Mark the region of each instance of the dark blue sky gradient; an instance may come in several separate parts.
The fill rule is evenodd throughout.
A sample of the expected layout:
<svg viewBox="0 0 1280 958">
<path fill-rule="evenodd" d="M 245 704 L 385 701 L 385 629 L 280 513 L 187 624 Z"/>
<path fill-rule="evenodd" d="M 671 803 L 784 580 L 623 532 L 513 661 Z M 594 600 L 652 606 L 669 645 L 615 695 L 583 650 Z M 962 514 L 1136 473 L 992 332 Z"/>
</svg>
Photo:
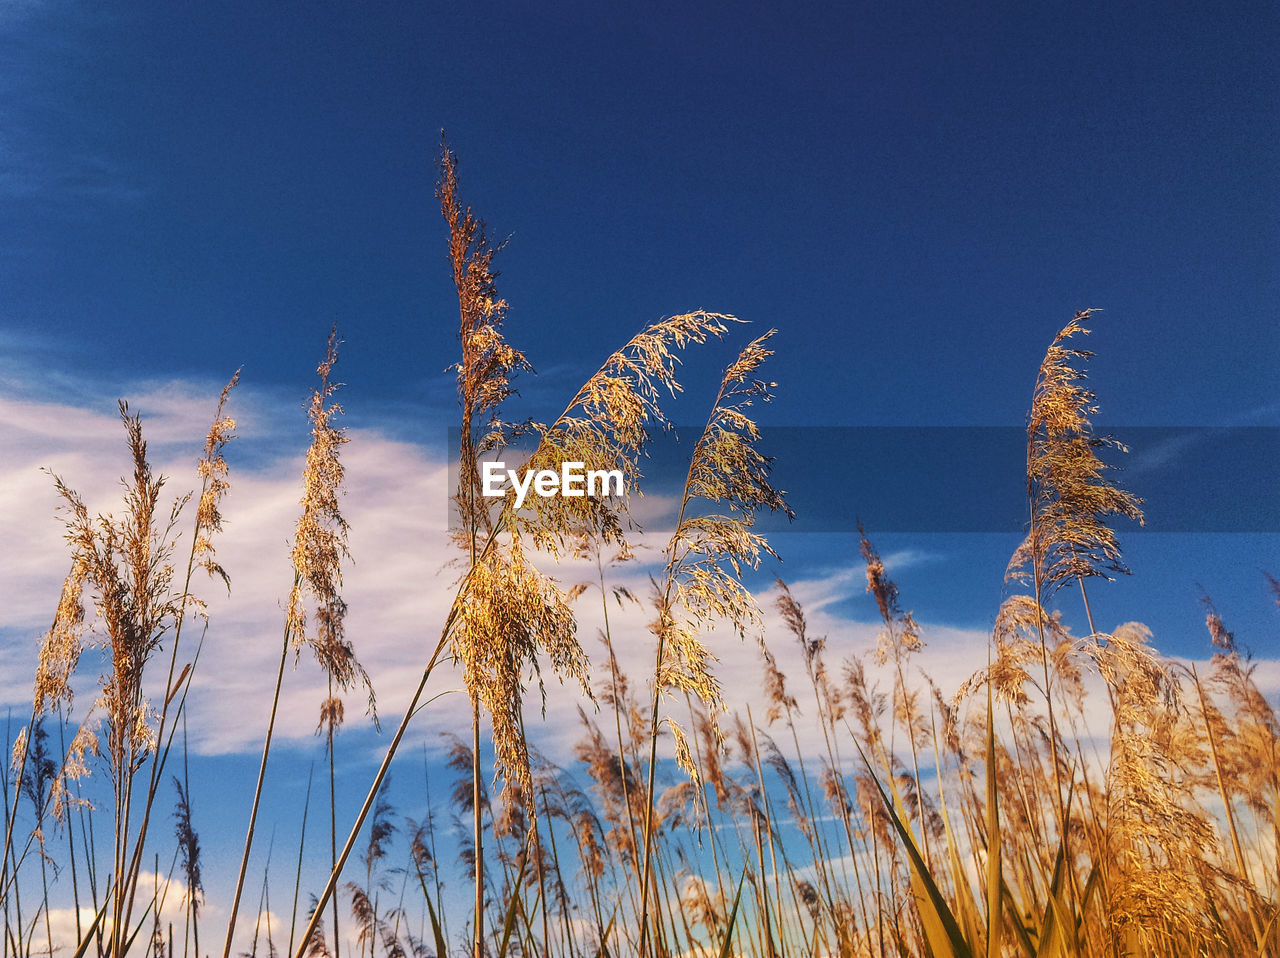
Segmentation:
<svg viewBox="0 0 1280 958">
<path fill-rule="evenodd" d="M 1138 619 L 1151 626 L 1160 651 L 1203 659 L 1209 655 L 1201 586 L 1249 650 L 1276 659 L 1276 605 L 1262 572 L 1280 576 L 1276 464 L 1204 441 L 1136 443 L 1144 427 L 1266 427 L 1274 460 L 1280 374 L 1280 8 L 1274 3 L 450 3 L 377 0 L 0 0 L 0 392 L 43 393 L 73 406 L 173 378 L 218 389 L 241 364 L 245 386 L 298 404 L 307 394 L 331 324 L 340 324 L 346 421 L 444 448 L 457 412 L 449 366 L 457 359 L 457 305 L 434 185 L 442 127 L 461 162 L 462 196 L 508 245 L 498 258 L 500 291 L 511 303 L 506 335 L 535 365 L 507 418 L 554 415 L 605 356 L 650 321 L 696 308 L 734 313 L 753 324 L 686 358 L 684 400 L 667 408 L 690 446 L 725 366 L 750 336 L 778 327 L 767 375 L 779 383 L 775 403 L 755 410 L 780 442 L 777 482 L 796 491 L 803 515 L 772 540 L 782 558 L 745 575 L 751 589 L 822 579 L 849 589 L 819 611 L 848 627 L 877 620 L 850 519 L 864 519 L 926 641 L 940 648 L 942 627 L 988 630 L 1009 588 L 1002 579 L 1025 507 L 1018 443 L 988 484 L 967 465 L 971 496 L 989 496 L 992 520 L 933 529 L 900 500 L 956 493 L 954 461 L 875 461 L 850 427 L 1023 427 L 1044 349 L 1077 308 L 1096 307 L 1089 379 L 1102 404 L 1097 423 L 1136 447 L 1122 480 L 1159 511 L 1195 515 L 1194 489 L 1214 501 L 1202 525 L 1120 526 L 1125 560 L 1135 575 L 1089 587 L 1099 629 Z M 240 754 L 191 762 L 211 901 L 227 901 L 257 759 Z M 292 846 L 316 741 L 281 745 L 273 755 L 256 855 Z M 349 821 L 387 740 L 359 727 L 342 733 L 337 820 Z M 296 433 L 247 436 L 230 449 L 231 473 L 304 448 L 306 424 L 296 404 Z M 403 753 L 394 773 L 399 808 L 420 818 L 425 757 Z M 1254 499 L 1266 521 L 1229 534 L 1223 504 Z M 1078 635 L 1087 632 L 1074 584 L 1054 603 Z M 432 752 L 430 776 L 444 830 L 448 774 Z M 459 716 L 457 698 L 432 705 L 430 735 Z M 847 465 L 875 492 L 852 502 L 840 471 Z M 680 477 L 682 463 L 653 463 L 656 478 Z M 832 632 L 832 668 L 850 639 Z"/>
<path fill-rule="evenodd" d="M 464 195 L 510 245 L 500 259 L 513 339 L 545 373 L 551 397 L 646 321 L 697 306 L 780 327 L 774 376 L 784 385 L 772 420 L 790 424 L 1018 424 L 1037 363 L 1052 333 L 1080 306 L 1099 306 L 1095 381 L 1111 420 L 1154 425 L 1247 422 L 1275 402 L 1278 109 L 1277 10 L 1264 3 L 1218 9 L 1196 5 L 845 5 L 787 11 L 739 5 L 446 5 L 399 3 L 136 3 L 115 11 L 51 0 L 9 17 L 3 104 L 8 136 L 0 310 L 13 329 L 57 337 L 107 375 L 225 374 L 242 362 L 251 381 L 293 383 L 305 378 L 331 321 L 342 323 L 349 403 L 419 399 L 454 355 L 455 315 L 432 184 L 440 128 L 461 156 Z"/>
<path fill-rule="evenodd" d="M 501 292 L 512 303 L 507 332 L 542 374 L 525 378 L 513 418 L 555 411 L 608 352 L 649 321 L 697 307 L 736 313 L 761 330 L 776 325 L 778 400 L 760 415 L 772 425 L 1020 426 L 1044 347 L 1078 307 L 1097 306 L 1091 372 L 1104 426 L 1277 425 L 1277 261 L 1280 244 L 1280 15 L 1273 4 L 832 4 L 792 9 L 758 4 L 520 4 L 136 2 L 111 10 L 70 0 L 33 0 L 1 14 L 0 314 L 12 363 L 49 363 L 59 375 L 123 384 L 170 375 L 220 382 L 243 363 L 245 382 L 303 396 L 332 321 L 345 337 L 341 368 L 348 419 L 443 443 L 451 417 L 457 310 L 433 186 L 441 127 L 460 156 L 463 196 L 509 245 L 499 258 Z M 690 355 L 676 421 L 699 422 L 732 346 Z M 1260 556 L 1238 574 L 1256 586 Z M 1206 561 L 1223 566 L 1229 541 Z"/>
</svg>

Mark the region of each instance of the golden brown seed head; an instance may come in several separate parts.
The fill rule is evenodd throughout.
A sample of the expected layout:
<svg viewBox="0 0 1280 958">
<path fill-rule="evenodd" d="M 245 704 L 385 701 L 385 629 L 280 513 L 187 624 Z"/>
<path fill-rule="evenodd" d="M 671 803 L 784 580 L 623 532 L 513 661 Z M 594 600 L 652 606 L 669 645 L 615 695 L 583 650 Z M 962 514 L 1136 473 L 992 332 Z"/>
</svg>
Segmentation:
<svg viewBox="0 0 1280 958">
<path fill-rule="evenodd" d="M 1097 413 L 1096 397 L 1084 385 L 1086 375 L 1082 365 L 1094 354 L 1064 344 L 1075 335 L 1089 334 L 1082 324 L 1096 310 L 1083 310 L 1057 334 L 1040 367 L 1027 426 L 1027 476 L 1031 513 L 1030 532 L 1011 560 L 1007 574 L 1010 579 L 1035 575 L 1036 581 L 1053 590 L 1076 578 L 1126 572 L 1115 533 L 1105 522 L 1113 514 L 1143 522 L 1140 499 L 1109 482 L 1105 473 L 1111 468 L 1099 458 L 1098 451 L 1107 447 L 1127 451 L 1126 446 L 1109 436 L 1094 436 L 1090 417 Z"/>
</svg>

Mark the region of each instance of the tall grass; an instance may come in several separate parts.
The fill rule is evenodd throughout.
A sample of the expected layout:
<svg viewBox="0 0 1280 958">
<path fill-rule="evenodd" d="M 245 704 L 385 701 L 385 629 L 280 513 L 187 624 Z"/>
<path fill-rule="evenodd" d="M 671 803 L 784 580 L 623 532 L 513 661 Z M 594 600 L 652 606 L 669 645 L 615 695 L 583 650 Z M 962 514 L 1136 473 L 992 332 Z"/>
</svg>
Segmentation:
<svg viewBox="0 0 1280 958">
<path fill-rule="evenodd" d="M 1085 310 L 1055 336 L 1036 375 L 1027 427 L 1027 539 L 1012 558 L 1010 576 L 1027 587 L 996 610 L 987 659 L 949 696 L 917 665 L 928 640 L 867 533 L 856 543 L 880 637 L 874 650 L 835 649 L 785 582 L 757 596 L 742 581 L 773 550 L 753 525 L 760 510 L 789 511 L 774 484 L 752 408 L 776 388 L 761 377 L 774 333 L 753 338 L 728 365 L 689 458 L 672 532 L 654 563 L 649 598 L 632 591 L 639 544 L 627 499 L 484 499 L 479 464 L 524 440 L 533 469 L 570 461 L 623 471 L 634 489 L 652 433 L 667 426 L 662 404 L 679 392 L 679 352 L 729 337 L 735 318 L 701 311 L 658 321 L 608 356 L 550 423 L 513 418 L 515 377 L 532 373 L 525 355 L 507 342 L 508 316 L 483 223 L 461 202 L 457 158 L 442 148 L 438 189 L 459 306 L 456 580 L 450 609 L 424 654 L 405 663 L 421 674 L 353 820 L 340 823 L 335 795 L 344 694 L 358 690 L 374 711 L 373 687 L 345 634 L 341 588 L 348 529 L 339 507 L 346 435 L 336 423 L 336 331 L 318 370 L 277 675 L 236 883 L 224 933 L 210 946 L 198 825 L 208 795 L 193 791 L 186 764 L 186 697 L 205 645 L 180 642 L 184 623 L 204 611 L 191 592 L 197 567 L 227 582 L 212 549 L 230 476 L 221 452 L 234 430 L 223 391 L 196 471 L 200 493 L 189 533 L 179 527 L 191 493 L 165 508 L 137 415 L 119 407 L 134 472 L 124 480 L 122 517 L 95 516 L 59 477 L 71 564 L 38 656 L 31 713 L 9 729 L 0 886 L 4 958 L 44 953 L 230 955 L 251 922 L 239 922 L 288 654 L 310 650 L 328 676 L 320 723 L 329 775 L 328 841 L 304 826 L 289 877 L 264 871 L 249 950 L 271 956 L 286 937 L 269 910 L 272 879 L 310 910 L 288 929 L 289 950 L 302 956 L 514 955 L 993 956 L 1266 955 L 1280 954 L 1280 717 L 1255 683 L 1248 655 L 1206 598 L 1206 621 L 1213 657 L 1204 671 L 1162 657 L 1139 622 L 1098 629 L 1085 585 L 1126 571 L 1112 518 L 1141 519 L 1141 501 L 1112 482 L 1100 451 L 1118 443 L 1091 430 L 1098 402 L 1086 387 Z M 403 817 L 391 801 L 390 770 L 411 722 L 455 731 L 437 704 L 421 704 L 429 679 L 452 668 L 468 697 L 468 734 L 449 737 L 449 809 L 426 786 Z M 544 722 L 527 697 L 547 665 L 584 694 L 573 762 L 559 766 L 539 751 Z M 716 627 L 745 641 L 731 654 L 759 656 L 759 691 L 742 711 L 730 710 L 708 635 Z M 106 668 L 86 715 L 73 721 L 72 679 L 86 644 L 102 647 Z M 184 728 L 171 841 L 150 827 L 179 723 Z M 618 642 L 647 619 L 652 668 L 627 675 Z M 303 855 L 323 842 L 330 872 L 319 888 L 303 887 Z M 77 942 L 55 940 L 53 899 L 74 900 Z M 590 613 L 604 624 L 594 662 L 576 622 Z M 591 579 L 569 587 L 548 572 L 576 559 Z M 160 923 L 168 895 L 183 896 L 180 935 Z"/>
</svg>

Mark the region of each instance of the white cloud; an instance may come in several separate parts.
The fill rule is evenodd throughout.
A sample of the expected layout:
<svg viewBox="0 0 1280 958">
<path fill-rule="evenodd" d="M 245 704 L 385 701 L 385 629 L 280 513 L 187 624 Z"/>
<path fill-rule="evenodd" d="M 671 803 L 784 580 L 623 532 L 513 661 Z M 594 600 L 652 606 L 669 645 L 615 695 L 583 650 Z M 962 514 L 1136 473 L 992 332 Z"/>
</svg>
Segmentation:
<svg viewBox="0 0 1280 958">
<path fill-rule="evenodd" d="M 232 594 L 200 575 L 194 588 L 208 603 L 210 623 L 188 706 L 193 749 L 206 755 L 256 751 L 260 745 L 281 650 L 284 603 L 292 578 L 289 555 L 296 518 L 306 434 L 297 407 L 242 387 L 231 398 L 240 436 L 228 448 L 232 487 L 223 507 L 227 528 L 217 541 L 218 557 L 232 577 Z M 349 605 L 347 633 L 372 678 L 383 718 L 394 723 L 410 698 L 446 615 L 457 570 L 447 565 L 455 553 L 446 535 L 448 474 L 445 462 L 423 448 L 370 429 L 352 428 L 342 456 L 348 473 L 342 508 L 350 524 L 353 562 L 345 567 L 343 593 Z M 38 468 L 49 467 L 82 492 L 92 511 L 118 508 L 118 478 L 130 469 L 120 425 L 108 398 L 92 409 L 24 397 L 0 392 L 0 517 L 9 547 L 0 561 L 0 588 L 8 598 L 0 658 L 4 665 L 0 704 L 26 705 L 39 633 L 48 625 L 66 563 L 52 482 Z M 204 391 L 176 382 L 145 386 L 131 405 L 145 413 L 144 426 L 158 470 L 172 476 L 168 491 L 175 495 L 194 486 L 193 467 L 216 400 L 216 388 Z M 807 613 L 811 636 L 827 636 L 826 664 L 835 679 L 848 655 L 865 655 L 875 648 L 878 623 L 853 621 L 834 611 L 851 595 L 864 593 L 864 571 L 855 562 L 820 577 L 793 580 L 790 588 Z M 912 674 L 929 673 L 948 696 L 986 660 L 987 632 L 924 622 L 925 650 L 913 660 Z M 707 636 L 729 709 L 763 718 L 761 663 L 756 645 L 717 629 Z M 322 674 L 304 650 L 296 669 L 289 655 L 277 733 L 283 740 L 311 741 L 326 688 Z M 799 731 L 801 749 L 822 749 L 800 649 L 784 629 L 772 591 L 761 596 L 765 636 L 802 709 Z M 532 738 L 551 758 L 566 763 L 582 730 L 577 707 L 594 708 L 579 691 L 547 673 L 546 720 Z M 619 664 L 639 691 L 653 670 L 649 608 L 611 605 L 610 622 Z M 640 561 L 607 571 L 609 588 L 624 586 L 643 599 L 650 593 L 649 577 L 661 563 L 664 535 L 644 535 Z M 597 637 L 605 622 L 594 589 L 577 600 L 580 640 L 597 664 L 605 657 Z M 448 698 L 433 703 L 414 724 L 413 739 L 434 745 L 443 718 L 457 711 Z M 553 570 L 565 585 L 597 579 L 591 561 L 576 561 Z M 1269 695 L 1280 689 L 1280 662 L 1259 662 L 1257 680 Z M 910 549 L 887 556 L 886 565 L 899 570 L 936 558 Z M 637 504 L 645 518 L 654 522 L 672 511 L 669 500 L 651 496 Z M 431 682 L 429 696 L 457 687 L 457 675 L 445 661 Z M 368 727 L 358 694 L 347 695 L 349 726 Z M 91 649 L 82 664 L 82 704 L 97 670 Z M 889 670 L 870 667 L 869 676 L 888 692 L 894 682 Z M 189 654 L 199 633 L 190 623 L 184 641 Z M 685 707 L 670 705 L 678 719 Z"/>
<path fill-rule="evenodd" d="M 238 438 L 227 449 L 233 487 L 222 505 L 227 529 L 216 541 L 219 559 L 232 576 L 232 594 L 198 574 L 193 589 L 209 602 L 210 626 L 190 704 L 200 750 L 231 751 L 259 740 L 266 703 L 281 648 L 282 605 L 292 580 L 289 552 L 297 515 L 305 433 L 271 457 L 262 448 L 279 440 L 277 419 L 296 419 L 249 393 L 233 396 L 231 413 L 239 420 Z M 422 644 L 443 603 L 449 576 L 437 575 L 445 559 L 445 473 L 419 449 L 366 430 L 352 430 L 344 451 L 348 494 L 342 503 L 351 527 L 351 550 L 357 561 L 347 569 L 346 592 L 352 607 L 347 630 L 376 680 L 392 696 L 403 686 L 404 650 Z M 57 495 L 46 469 L 59 475 L 82 496 L 91 513 L 120 511 L 119 478 L 131 471 L 122 428 L 107 399 L 99 411 L 0 394 L 0 444 L 7 452 L 0 466 L 0 517 L 8 545 L 0 562 L 0 587 L 6 596 L 6 659 L 26 658 L 25 676 L 33 672 L 38 635 L 47 627 L 67 564 Z M 199 395 L 177 383 L 148 389 L 131 405 L 144 412 L 144 431 L 155 471 L 170 476 L 165 495 L 176 497 L 196 487 L 194 469 L 217 395 Z M 299 678 L 290 680 L 282 732 L 287 736 L 311 733 L 321 695 L 318 675 L 301 668 Z M 29 687 L 8 671 L 0 695 L 9 705 L 28 701 Z M 192 512 L 190 506 L 179 524 L 178 563 L 184 563 Z M 245 446 L 259 462 L 251 469 L 236 464 Z M 94 673 L 93 651 L 87 651 L 80 671 Z M 187 623 L 187 650 L 196 631 L 194 621 Z M 242 707 L 225 708 L 231 694 Z M 388 653 L 399 651 L 400 661 L 391 662 Z"/>
<path fill-rule="evenodd" d="M 134 951 L 144 951 L 142 940 L 148 937 L 155 923 L 148 907 L 154 894 L 159 904 L 159 927 L 162 935 L 174 935 L 174 954 L 184 953 L 183 938 L 187 924 L 187 890 L 183 881 L 144 870 L 139 874 L 134 914 L 129 929 L 139 931 Z M 34 926 L 33 951 L 47 951 L 47 940 L 51 936 L 56 954 L 71 955 L 81 937 L 92 927 L 96 913 L 94 908 L 83 903 L 77 911 L 71 904 L 59 904 L 55 889 L 51 889 L 48 931 L 42 918 Z M 288 936 L 288 924 L 272 909 L 257 909 L 257 897 L 248 892 L 239 912 L 232 954 L 253 954 L 252 944 L 256 933 L 260 942 L 265 942 L 269 930 L 278 948 L 283 952 Z M 208 951 L 221 947 L 229 914 L 228 909 L 206 899 L 200 903 L 198 920 L 202 942 L 213 942 Z M 109 913 L 103 923 L 103 933 L 110 935 L 111 921 Z"/>
<path fill-rule="evenodd" d="M 222 505 L 226 530 L 215 540 L 219 561 L 232 577 L 231 593 L 198 572 L 192 589 L 207 602 L 209 625 L 187 706 L 192 749 L 207 755 L 257 751 L 261 744 L 282 647 L 283 608 L 293 576 L 289 558 L 298 507 L 306 432 L 289 438 L 280 422 L 299 421 L 297 411 L 240 386 L 230 402 L 239 437 L 226 448 L 232 487 Z M 345 628 L 373 682 L 383 720 L 398 721 L 439 638 L 458 572 L 448 534 L 448 475 L 446 463 L 417 445 L 389 438 L 376 430 L 351 428 L 342 454 L 346 477 L 342 510 L 350 525 L 351 562 L 344 566 L 343 596 L 350 606 Z M 28 703 L 40 635 L 47 628 L 68 563 L 56 492 L 47 468 L 80 492 L 91 512 L 120 511 L 120 478 L 131 469 L 114 400 L 105 397 L 92 409 L 11 392 L 0 394 L 0 442 L 7 454 L 0 466 L 0 516 L 10 547 L 0 559 L 0 588 L 8 597 L 0 656 L 8 667 L 0 684 L 0 703 L 20 709 Z M 216 402 L 216 388 L 204 393 L 184 383 L 151 384 L 135 392 L 130 407 L 141 412 L 155 471 L 170 477 L 166 493 L 177 496 L 195 487 L 194 466 Z M 327 687 L 306 650 L 288 656 L 276 734 L 281 741 L 311 742 Z M 548 750 L 559 760 L 571 757 L 570 741 L 578 735 L 577 705 L 589 702 L 548 674 Z M 614 610 L 613 619 L 622 665 L 638 678 L 647 673 L 652 652 L 646 610 Z M 415 724 L 414 738 L 435 746 L 440 716 L 454 714 L 448 701 L 434 703 Z M 89 649 L 83 655 L 77 685 L 78 712 L 92 701 L 98 651 Z M 597 599 L 582 597 L 580 633 L 593 656 L 598 650 L 592 638 L 603 621 Z M 669 498 L 650 496 L 636 503 L 637 519 L 656 524 L 673 510 Z M 636 564 L 608 582 L 647 595 L 649 567 Z M 554 572 L 565 583 L 596 578 L 593 564 L 568 561 Z M 427 692 L 432 696 L 456 687 L 459 678 L 444 661 Z M 368 727 L 358 692 L 347 696 L 347 726 Z M 181 660 L 190 656 L 200 635 L 198 620 L 186 623 Z M 179 524 L 179 559 L 184 562 L 190 515 Z M 660 561 L 660 547 L 640 551 L 650 566 Z"/>
<path fill-rule="evenodd" d="M 226 531 L 217 541 L 218 556 L 233 578 L 231 594 L 201 576 L 196 590 L 208 601 L 210 625 L 188 705 L 192 749 L 207 756 L 258 752 L 281 648 L 284 601 L 293 576 L 289 561 L 306 438 L 297 408 L 244 388 L 231 401 L 240 436 L 228 449 L 233 487 L 224 504 Z M 346 567 L 343 593 L 350 607 L 346 631 L 372 678 L 384 721 L 395 722 L 408 701 L 445 618 L 457 570 L 446 565 L 455 553 L 446 533 L 448 476 L 445 461 L 419 446 L 353 427 L 342 455 L 348 473 L 343 511 L 350 523 L 353 563 Z M 39 467 L 48 466 L 81 491 L 92 510 L 118 509 L 118 478 L 130 469 L 121 428 L 108 397 L 92 408 L 0 392 L 0 522 L 8 546 L 0 556 L 0 590 L 7 600 L 0 640 L 0 705 L 27 708 L 38 634 L 48 623 L 67 563 L 52 483 Z M 170 494 L 184 492 L 194 484 L 193 469 L 218 391 L 168 382 L 135 393 L 158 471 L 171 475 Z M 843 612 L 850 595 L 864 595 L 864 570 L 855 560 L 822 576 L 792 577 L 789 589 L 805 609 L 811 636 L 826 636 L 826 665 L 833 680 L 839 680 L 843 659 L 873 652 L 880 623 L 850 620 Z M 785 630 L 772 589 L 760 595 L 764 634 L 800 705 L 795 742 L 781 725 L 769 730 L 785 754 L 825 755 L 799 645 Z M 909 681 L 927 672 L 949 697 L 986 660 L 987 632 L 921 622 L 926 648 L 913 659 Z M 582 736 L 580 705 L 612 736 L 612 715 L 597 713 L 581 692 L 547 674 L 546 720 L 534 722 L 538 692 L 529 691 L 531 739 L 540 750 L 562 766 L 573 764 L 573 746 Z M 729 710 L 765 723 L 761 661 L 756 644 L 720 629 L 706 635 Z M 304 652 L 296 670 L 289 655 L 276 736 L 312 747 L 320 702 L 328 694 L 320 671 Z M 649 607 L 610 601 L 609 624 L 620 665 L 641 697 L 652 672 L 654 650 Z M 438 748 L 440 730 L 466 731 L 468 711 L 454 669 L 445 661 L 428 690 L 438 698 L 416 719 L 409 742 Z M 645 535 L 641 561 L 607 571 L 608 584 L 647 599 L 650 575 L 661 565 L 664 534 Z M 577 599 L 579 637 L 602 673 L 605 654 L 596 637 L 605 626 L 599 592 L 592 589 Z M 74 938 L 75 916 L 67 902 L 50 912 L 57 944 Z M 581 559 L 554 569 L 562 583 L 595 582 L 596 568 Z M 1280 661 L 1259 661 L 1254 679 L 1270 697 L 1280 691 Z M 98 652 L 89 650 L 82 664 L 79 710 L 90 702 Z M 1102 735 L 1110 724 L 1106 696 L 1091 694 L 1087 721 Z M 904 551 L 885 558 L 891 571 L 934 560 L 929 553 Z M 248 950 L 256 901 L 242 909 L 236 952 Z M 227 916 L 212 900 L 204 914 L 211 940 L 220 938 Z M 671 501 L 653 496 L 643 503 L 644 516 L 655 523 L 671 513 Z M 895 680 L 890 666 L 868 666 L 868 677 L 887 693 Z M 347 698 L 349 726 L 368 729 L 356 695 Z M 687 725 L 685 703 L 669 700 L 662 708 Z M 182 902 L 179 888 L 164 905 L 166 916 Z M 199 633 L 191 628 L 184 640 L 189 654 Z M 845 752 L 846 769 L 857 758 Z"/>
</svg>

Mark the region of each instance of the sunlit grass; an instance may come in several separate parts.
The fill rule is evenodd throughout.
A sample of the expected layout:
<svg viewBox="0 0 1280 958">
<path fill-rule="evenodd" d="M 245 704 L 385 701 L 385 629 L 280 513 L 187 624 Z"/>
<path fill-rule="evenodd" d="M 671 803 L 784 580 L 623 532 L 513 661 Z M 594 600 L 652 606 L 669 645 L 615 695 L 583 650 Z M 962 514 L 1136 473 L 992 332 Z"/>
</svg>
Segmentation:
<svg viewBox="0 0 1280 958">
<path fill-rule="evenodd" d="M 550 424 L 510 418 L 525 355 L 509 344 L 485 227 L 458 198 L 457 160 L 443 149 L 439 192 L 459 302 L 461 358 L 455 368 L 461 416 L 454 595 L 445 621 L 428 625 L 427 655 L 407 650 L 403 667 L 422 675 L 353 822 L 339 821 L 333 791 L 344 694 L 356 691 L 373 709 L 373 689 L 344 630 L 341 430 L 335 417 L 336 332 L 320 365 L 301 498 L 274 698 L 278 702 L 290 651 L 312 650 L 330 678 L 320 717 L 329 787 L 328 829 L 310 827 L 258 882 L 248 871 L 276 713 L 265 728 L 257 791 L 246 800 L 244 848 L 226 929 L 201 927 L 200 807 L 212 797 L 191 792 L 185 768 L 185 703 L 204 645 L 182 637 L 203 619 L 193 573 L 203 566 L 219 588 L 228 575 L 214 559 L 220 500 L 231 482 L 222 452 L 234 431 L 221 395 L 197 473 L 200 489 L 168 506 L 148 460 L 141 420 L 120 408 L 133 466 L 119 518 L 91 516 L 68 480 L 54 479 L 63 500 L 71 565 L 33 671 L 33 709 L 10 739 L 0 877 L 4 957 L 52 953 L 226 955 L 248 935 L 253 955 L 524 955 L 979 956 L 1275 955 L 1280 952 L 1280 719 L 1253 681 L 1248 657 L 1211 605 L 1205 618 L 1215 654 L 1205 674 L 1159 655 L 1139 622 L 1097 631 L 1087 597 L 1125 567 L 1109 518 L 1141 519 L 1141 502 L 1109 480 L 1091 424 L 1097 400 L 1085 387 L 1084 310 L 1054 338 L 1034 381 L 1027 432 L 1028 535 L 1009 566 L 1024 588 L 996 610 L 988 651 L 951 699 L 916 664 L 926 639 L 866 533 L 859 544 L 881 631 L 872 655 L 835 660 L 784 582 L 769 595 L 784 627 L 771 635 L 742 575 L 773 550 L 753 526 L 759 510 L 787 511 L 750 410 L 775 388 L 762 377 L 772 332 L 749 341 L 729 364 L 689 462 L 675 524 L 644 598 L 613 579 L 635 557 L 626 499 L 536 499 L 524 509 L 479 495 L 479 458 L 533 436 L 532 466 L 571 460 L 622 470 L 634 486 L 651 431 L 664 427 L 661 403 L 678 392 L 678 352 L 730 336 L 735 318 L 701 311 L 658 321 L 606 359 Z M 449 733 L 450 807 L 393 808 L 388 776 L 410 721 Z M 545 667 L 579 685 L 600 709 L 583 715 L 574 764 L 560 768 L 539 753 L 540 711 L 524 698 Z M 759 693 L 744 712 L 729 711 L 704 634 L 718 623 L 743 640 L 735 654 L 760 658 Z M 611 613 L 649 617 L 653 670 L 627 676 L 615 653 Z M 469 734 L 421 699 L 430 675 L 455 669 L 468 698 Z M 107 652 L 96 700 L 73 722 L 71 680 L 87 644 Z M 600 600 L 604 657 L 592 663 L 576 632 L 579 609 Z M 595 580 L 569 589 L 546 571 L 562 559 L 589 560 Z M 323 843 L 330 873 L 320 888 L 303 887 L 302 855 Z M 74 901 L 74 940 L 53 928 L 53 881 Z M 1049 600 L 1078 603 L 1089 634 L 1073 635 Z M 804 673 L 783 675 L 776 649 L 795 644 Z M 290 928 L 272 925 L 271 898 L 293 904 Z M 472 887 L 465 908 L 443 890 L 462 878 Z M 174 782 L 177 809 L 161 808 L 161 785 Z M 182 522 L 190 524 L 188 555 L 176 555 Z M 176 743 L 184 760 L 181 778 L 168 767 Z"/>
</svg>

